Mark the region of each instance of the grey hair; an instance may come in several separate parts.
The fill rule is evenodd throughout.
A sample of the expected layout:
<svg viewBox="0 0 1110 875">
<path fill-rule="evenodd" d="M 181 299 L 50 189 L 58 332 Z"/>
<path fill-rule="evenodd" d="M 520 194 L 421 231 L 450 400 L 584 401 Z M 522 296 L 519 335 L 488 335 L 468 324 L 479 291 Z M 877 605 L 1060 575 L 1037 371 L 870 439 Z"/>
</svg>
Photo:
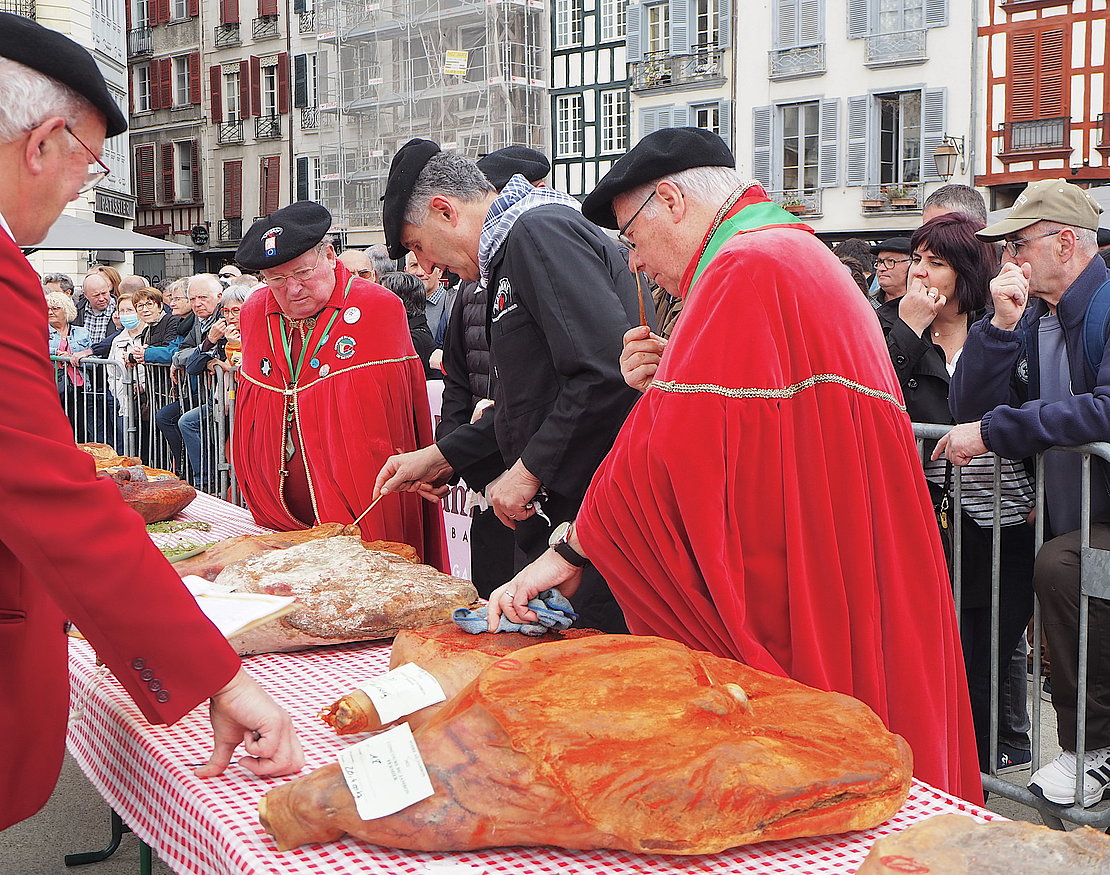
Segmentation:
<svg viewBox="0 0 1110 875">
<path fill-rule="evenodd" d="M 960 213 L 982 222 L 984 226 L 988 223 L 988 217 L 985 200 L 981 194 L 972 187 L 961 184 L 949 184 L 941 187 L 928 196 L 923 205 L 923 211 L 933 207 L 952 212 Z"/>
<path fill-rule="evenodd" d="M 184 278 L 179 278 L 165 285 L 163 293 L 166 298 L 178 296 L 178 293 L 185 294 L 187 291 L 187 286 L 188 280 Z"/>
<path fill-rule="evenodd" d="M 668 175 L 636 187 L 624 193 L 633 202 L 645 200 L 660 182 L 665 181 L 671 182 L 680 188 L 684 194 L 694 200 L 719 203 L 744 182 L 733 168 L 721 166 L 704 166 L 691 168 Z M 659 208 L 655 198 L 645 208 L 645 217 L 655 215 Z"/>
<path fill-rule="evenodd" d="M 207 273 L 202 273 L 191 276 L 187 279 L 186 292 L 190 291 L 193 284 L 199 280 L 211 286 L 219 297 L 224 293 L 224 288 L 223 284 L 215 274 Z"/>
<path fill-rule="evenodd" d="M 70 121 L 76 119 L 93 110 L 90 103 L 67 86 L 25 65 L 7 58 L 0 57 L 0 143 L 12 142 L 47 118 L 60 115 Z M 81 148 L 75 143 L 74 148 Z"/>
<path fill-rule="evenodd" d="M 250 296 L 254 286 L 249 286 L 233 284 L 224 290 L 221 301 L 224 305 L 245 302 Z"/>
<path fill-rule="evenodd" d="M 62 291 L 72 293 L 74 289 L 74 284 L 72 279 L 68 275 L 61 273 L 49 273 L 44 276 L 43 281 L 44 284 L 55 283 L 59 285 Z"/>
<path fill-rule="evenodd" d="M 379 278 L 390 272 L 398 271 L 398 261 L 391 258 L 388 253 L 388 247 L 384 244 L 374 244 L 366 249 L 365 251 L 371 262 L 373 268 Z"/>
<path fill-rule="evenodd" d="M 1037 225 L 1043 225 L 1053 230 L 1071 229 L 1074 232 L 1080 248 L 1083 252 L 1092 256 L 1098 251 L 1097 235 L 1097 231 L 1057 222 L 1049 220 L 1043 220 Z"/>
<path fill-rule="evenodd" d="M 403 216 L 403 223 L 421 226 L 426 220 L 431 199 L 436 196 L 445 195 L 455 197 L 466 203 L 479 201 L 489 194 L 496 194 L 496 190 L 477 166 L 473 160 L 457 154 L 440 152 L 431 157 L 418 176 Z"/>
<path fill-rule="evenodd" d="M 48 306 L 59 306 L 63 309 L 67 323 L 72 322 L 77 316 L 77 309 L 70 296 L 66 293 L 52 290 L 45 294 L 45 299 Z"/>
</svg>

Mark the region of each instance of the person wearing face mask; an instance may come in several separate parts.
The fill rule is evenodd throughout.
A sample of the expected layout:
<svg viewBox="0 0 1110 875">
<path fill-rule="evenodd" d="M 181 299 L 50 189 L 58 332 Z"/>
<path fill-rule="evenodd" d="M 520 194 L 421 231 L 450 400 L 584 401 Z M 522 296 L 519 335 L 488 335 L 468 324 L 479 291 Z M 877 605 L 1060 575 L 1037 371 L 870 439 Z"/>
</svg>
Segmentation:
<svg viewBox="0 0 1110 875">
<path fill-rule="evenodd" d="M 107 383 L 112 396 L 116 400 L 117 434 L 122 435 L 136 428 L 136 414 L 140 396 L 144 390 L 145 374 L 141 358 L 143 349 L 142 334 L 144 325 L 135 307 L 135 300 L 133 294 L 122 294 L 116 301 L 116 314 L 122 328 L 112 341 L 107 358 L 112 364 L 107 369 Z"/>
</svg>

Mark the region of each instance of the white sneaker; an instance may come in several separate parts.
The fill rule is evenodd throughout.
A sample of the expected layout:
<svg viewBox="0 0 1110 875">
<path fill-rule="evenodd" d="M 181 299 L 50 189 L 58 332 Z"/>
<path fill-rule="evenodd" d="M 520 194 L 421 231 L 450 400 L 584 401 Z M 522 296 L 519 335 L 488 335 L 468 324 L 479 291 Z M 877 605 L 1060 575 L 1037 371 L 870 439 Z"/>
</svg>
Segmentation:
<svg viewBox="0 0 1110 875">
<path fill-rule="evenodd" d="M 1051 802 L 1063 805 L 1072 805 L 1075 800 L 1076 768 L 1076 752 L 1063 751 L 1057 758 L 1033 774 L 1028 787 L 1035 794 Z M 1084 774 L 1082 807 L 1086 808 L 1097 804 L 1110 794 L 1110 747 L 1104 747 L 1085 752 L 1082 766 Z"/>
</svg>

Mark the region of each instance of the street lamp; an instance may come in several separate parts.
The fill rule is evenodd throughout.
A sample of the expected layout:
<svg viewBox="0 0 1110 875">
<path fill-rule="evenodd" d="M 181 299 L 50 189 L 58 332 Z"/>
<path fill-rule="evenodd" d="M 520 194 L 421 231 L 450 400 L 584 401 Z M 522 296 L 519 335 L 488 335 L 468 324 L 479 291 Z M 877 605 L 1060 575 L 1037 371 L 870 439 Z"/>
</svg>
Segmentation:
<svg viewBox="0 0 1110 875">
<path fill-rule="evenodd" d="M 964 137 L 956 138 L 943 133 L 942 141 L 935 149 L 932 156 L 938 175 L 946 182 L 954 175 L 957 157 L 961 158 L 960 165 L 961 174 L 966 170 L 966 162 L 962 159 L 965 143 Z"/>
</svg>

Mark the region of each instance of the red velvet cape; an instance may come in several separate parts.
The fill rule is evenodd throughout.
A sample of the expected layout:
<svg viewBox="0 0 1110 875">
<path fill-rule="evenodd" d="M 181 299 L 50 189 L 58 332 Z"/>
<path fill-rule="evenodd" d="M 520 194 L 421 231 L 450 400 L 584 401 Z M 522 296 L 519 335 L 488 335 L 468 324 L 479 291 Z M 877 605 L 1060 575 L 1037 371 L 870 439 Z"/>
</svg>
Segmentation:
<svg viewBox="0 0 1110 875">
<path fill-rule="evenodd" d="M 286 531 L 326 522 L 350 523 L 370 505 L 376 476 L 388 456 L 426 446 L 434 441 L 424 370 L 412 346 L 404 305 L 395 295 L 378 285 L 355 277 L 344 297 L 350 274 L 340 262 L 335 269 L 335 292 L 316 320 L 318 328 L 309 341 L 297 394 L 301 447 L 307 466 L 316 520 L 297 520 L 286 507 L 279 473 L 284 465 L 282 426 L 290 375 L 281 341 L 279 305 L 269 289 L 253 294 L 244 305 L 241 317 L 243 352 L 240 378 L 237 387 L 233 455 L 235 471 L 248 506 L 258 523 Z M 424 562 L 446 572 L 449 567 L 441 509 L 411 492 L 388 495 L 359 523 L 363 539 L 399 541 L 416 548 Z M 315 359 L 316 344 L 333 313 L 339 313 Z"/>
<path fill-rule="evenodd" d="M 721 248 L 690 291 L 652 386 L 638 402 L 592 481 L 577 521 L 581 543 L 608 582 L 634 634 L 660 635 L 822 689 L 846 693 L 864 701 L 913 748 L 917 777 L 973 802 L 982 798 L 965 674 L 948 575 L 912 432 L 878 322 L 861 292 L 835 257 L 809 231 L 774 226 L 735 235 Z"/>
</svg>

